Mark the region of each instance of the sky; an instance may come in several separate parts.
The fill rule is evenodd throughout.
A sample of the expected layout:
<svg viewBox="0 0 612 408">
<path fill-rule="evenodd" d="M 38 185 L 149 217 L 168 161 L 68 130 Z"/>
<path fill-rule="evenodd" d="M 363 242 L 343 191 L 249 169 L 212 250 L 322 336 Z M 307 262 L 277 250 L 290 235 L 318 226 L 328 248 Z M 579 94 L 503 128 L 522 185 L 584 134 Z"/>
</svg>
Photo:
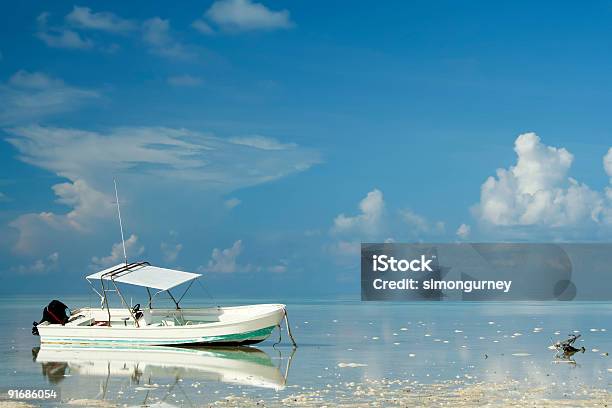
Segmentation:
<svg viewBox="0 0 612 408">
<path fill-rule="evenodd" d="M 87 288 L 82 276 L 123 261 L 112 182 L 117 180 L 129 259 L 201 273 L 213 294 L 252 296 L 294 295 L 316 297 L 359 293 L 359 242 L 608 242 L 612 234 L 612 123 L 608 110 L 612 103 L 612 4 L 598 0 L 579 7 L 570 2 L 471 2 L 421 1 L 384 3 L 229 0 L 180 2 L 180 8 L 160 1 L 3 2 L 0 6 L 0 271 L 1 293 L 80 293 Z"/>
</svg>

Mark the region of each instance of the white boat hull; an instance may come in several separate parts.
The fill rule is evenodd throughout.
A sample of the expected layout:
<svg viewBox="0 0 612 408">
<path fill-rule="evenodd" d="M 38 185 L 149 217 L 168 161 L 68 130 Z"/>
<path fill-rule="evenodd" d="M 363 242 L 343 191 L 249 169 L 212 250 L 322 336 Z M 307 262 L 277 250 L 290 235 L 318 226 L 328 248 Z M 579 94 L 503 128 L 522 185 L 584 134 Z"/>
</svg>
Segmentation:
<svg viewBox="0 0 612 408">
<path fill-rule="evenodd" d="M 168 345 L 239 345 L 254 344 L 265 340 L 280 323 L 285 313 L 285 306 L 281 304 L 265 304 L 231 307 L 199 309 L 155 309 L 145 311 L 145 318 L 136 323 L 125 309 L 110 309 L 110 326 L 104 325 L 109 319 L 107 310 L 86 308 L 75 310 L 73 317 L 80 316 L 66 325 L 43 323 L 37 326 L 42 344 L 104 345 L 139 346 Z"/>
</svg>

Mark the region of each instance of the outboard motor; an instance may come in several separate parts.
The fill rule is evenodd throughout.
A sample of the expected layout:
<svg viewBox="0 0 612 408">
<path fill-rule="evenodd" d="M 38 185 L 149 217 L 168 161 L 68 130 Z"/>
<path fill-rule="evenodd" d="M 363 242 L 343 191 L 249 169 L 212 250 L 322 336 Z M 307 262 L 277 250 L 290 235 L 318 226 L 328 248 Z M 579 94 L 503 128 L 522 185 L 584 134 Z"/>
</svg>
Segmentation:
<svg viewBox="0 0 612 408">
<path fill-rule="evenodd" d="M 52 324 L 58 324 L 65 325 L 68 321 L 70 317 L 71 313 L 70 309 L 63 303 L 58 300 L 52 300 L 43 310 L 42 319 L 38 322 L 33 322 L 32 335 L 39 335 L 38 330 L 36 326 L 41 323 L 46 321 Z"/>
</svg>

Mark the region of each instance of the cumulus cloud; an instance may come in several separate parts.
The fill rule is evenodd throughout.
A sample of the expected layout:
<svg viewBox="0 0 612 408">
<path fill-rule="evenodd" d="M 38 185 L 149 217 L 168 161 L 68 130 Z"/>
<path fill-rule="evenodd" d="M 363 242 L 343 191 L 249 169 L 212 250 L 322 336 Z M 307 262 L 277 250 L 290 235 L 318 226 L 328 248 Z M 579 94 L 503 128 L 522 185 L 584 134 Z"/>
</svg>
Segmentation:
<svg viewBox="0 0 612 408">
<path fill-rule="evenodd" d="M 0 106 L 0 123 L 7 124 L 12 124 L 27 120 L 37 119 L 60 113 L 71 111 L 90 101 L 97 99 L 101 96 L 97 91 L 69 86 L 60 79 L 52 77 L 40 72 L 30 72 L 21 69 L 11 76 L 6 83 L 0 84 L 0 98 L 3 102 Z"/>
<path fill-rule="evenodd" d="M 359 205 L 360 213 L 354 216 L 348 216 L 343 213 L 338 215 L 334 220 L 334 224 L 332 228 L 332 232 L 337 233 L 360 233 L 371 236 L 379 232 L 381 228 L 381 223 L 384 210 L 384 200 L 382 191 L 375 189 L 370 192 L 360 201 Z"/>
<path fill-rule="evenodd" d="M 498 169 L 495 176 L 489 177 L 481 187 L 480 203 L 475 208 L 475 213 L 483 223 L 495 226 L 521 226 L 540 225 L 558 227 L 578 224 L 584 222 L 600 222 L 603 206 L 601 195 L 587 186 L 567 176 L 573 160 L 573 155 L 564 148 L 558 148 L 544 145 L 535 133 L 524 133 L 516 139 L 514 149 L 517 155 L 516 164 L 506 169 Z"/>
<path fill-rule="evenodd" d="M 43 259 L 39 259 L 30 264 L 24 265 L 20 265 L 12 268 L 11 271 L 21 274 L 41 274 L 56 270 L 58 269 L 59 254 L 58 252 L 54 252 Z"/>
<path fill-rule="evenodd" d="M 75 229 L 83 229 L 87 227 L 87 222 L 93 219 L 101 217 L 105 218 L 115 210 L 110 197 L 92 188 L 83 180 L 78 179 L 71 183 L 67 182 L 54 185 L 52 188 L 58 198 L 56 202 L 72 207 L 72 210 L 65 214 L 66 222 Z"/>
<path fill-rule="evenodd" d="M 400 219 L 409 226 L 409 230 L 407 232 L 413 235 L 429 234 L 432 233 L 440 234 L 445 232 L 445 225 L 442 221 L 432 222 L 428 221 L 425 217 L 409 209 L 403 209 L 399 211 Z"/>
<path fill-rule="evenodd" d="M 359 213 L 355 215 L 346 215 L 342 213 L 335 217 L 330 233 L 334 240 L 325 246 L 326 250 L 330 253 L 352 259 L 359 255 L 361 242 L 392 242 L 396 240 L 421 240 L 427 237 L 439 237 L 446 233 L 445 224 L 441 221 L 434 222 L 409 209 L 402 209 L 398 211 L 387 211 L 383 193 L 377 189 L 373 189 L 359 203 Z"/>
<path fill-rule="evenodd" d="M 183 245 L 179 243 L 174 244 L 170 243 L 162 242 L 160 246 L 163 256 L 165 262 L 171 263 L 175 262 L 177 258 L 183 247 Z"/>
<path fill-rule="evenodd" d="M 237 240 L 230 248 L 222 249 L 214 248 L 211 255 L 211 258 L 208 262 L 207 266 L 202 266 L 197 270 L 204 272 L 227 273 L 244 272 L 252 269 L 251 265 L 240 265 L 237 261 L 238 256 L 242 253 L 242 240 Z"/>
<path fill-rule="evenodd" d="M 82 178 L 71 182 L 56 184 L 52 188 L 57 198 L 57 203 L 68 205 L 72 209 L 63 215 L 51 212 L 29 213 L 21 215 L 8 224 L 19 231 L 18 238 L 13 248 L 15 252 L 25 254 L 35 253 L 49 243 L 49 237 L 58 233 L 62 235 L 69 235 L 76 232 L 91 232 L 91 227 L 100 220 L 109 217 L 113 212 L 112 198 L 92 188 Z"/>
<path fill-rule="evenodd" d="M 91 40 L 84 38 L 77 32 L 64 27 L 51 27 L 48 25 L 48 21 L 50 14 L 47 12 L 43 12 L 37 17 L 38 29 L 36 36 L 48 46 L 54 48 L 79 49 L 88 49 L 92 48 L 94 44 Z"/>
<path fill-rule="evenodd" d="M 471 233 L 471 229 L 470 225 L 463 223 L 457 228 L 456 235 L 461 239 L 467 239 Z"/>
<path fill-rule="evenodd" d="M 195 53 L 171 35 L 169 21 L 158 17 L 154 17 L 143 22 L 142 27 L 142 33 L 144 42 L 149 46 L 151 53 L 164 57 L 170 58 L 187 59 L 195 57 Z"/>
<path fill-rule="evenodd" d="M 109 255 L 101 257 L 94 256 L 91 260 L 92 264 L 89 268 L 94 269 L 103 269 L 120 263 L 124 261 L 123 245 L 122 242 L 118 242 L 113 244 Z M 140 244 L 137 235 L 132 234 L 125 242 L 126 251 L 129 262 L 136 261 L 139 256 L 144 252 L 144 246 Z"/>
<path fill-rule="evenodd" d="M 83 29 L 96 30 L 112 33 L 124 33 L 135 29 L 136 25 L 132 21 L 124 19 L 110 12 L 93 12 L 90 8 L 86 7 L 74 6 L 73 10 L 65 17 L 66 21 L 72 25 Z"/>
<path fill-rule="evenodd" d="M 293 27 L 289 11 L 285 10 L 275 11 L 271 10 L 264 5 L 250 0 L 216 0 L 205 14 L 205 18 L 214 23 L 224 31 L 235 32 L 262 30 L 269 31 L 279 29 L 287 29 Z M 195 24 L 199 26 L 204 27 L 201 23 L 207 24 L 201 20 L 196 20 Z"/>
<path fill-rule="evenodd" d="M 201 78 L 189 75 L 179 75 L 177 76 L 172 76 L 168 78 L 168 83 L 173 86 L 182 87 L 198 87 L 202 85 L 204 81 Z"/>
</svg>

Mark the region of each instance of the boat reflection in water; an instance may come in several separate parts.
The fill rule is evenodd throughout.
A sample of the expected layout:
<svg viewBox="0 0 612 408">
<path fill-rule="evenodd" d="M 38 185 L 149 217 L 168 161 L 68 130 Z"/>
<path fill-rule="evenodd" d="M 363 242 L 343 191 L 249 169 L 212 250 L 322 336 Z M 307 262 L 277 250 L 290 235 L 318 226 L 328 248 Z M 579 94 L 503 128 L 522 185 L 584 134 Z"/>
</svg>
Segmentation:
<svg viewBox="0 0 612 408">
<path fill-rule="evenodd" d="M 197 396 L 210 385 L 228 384 L 270 389 L 276 391 L 284 389 L 293 353 L 284 359 L 280 353 L 275 364 L 267 353 L 254 347 L 212 348 L 184 348 L 157 346 L 130 348 L 107 347 L 103 348 L 64 346 L 46 346 L 32 349 L 34 361 L 42 365 L 42 373 L 50 383 L 61 390 L 62 400 L 113 400 L 117 402 L 126 402 L 130 399 L 141 397 L 148 398 L 150 393 L 156 390 L 156 396 L 150 399 L 147 404 L 163 401 L 168 404 L 166 397 L 181 394 L 185 397 L 175 402 L 183 403 L 201 399 Z"/>
</svg>

